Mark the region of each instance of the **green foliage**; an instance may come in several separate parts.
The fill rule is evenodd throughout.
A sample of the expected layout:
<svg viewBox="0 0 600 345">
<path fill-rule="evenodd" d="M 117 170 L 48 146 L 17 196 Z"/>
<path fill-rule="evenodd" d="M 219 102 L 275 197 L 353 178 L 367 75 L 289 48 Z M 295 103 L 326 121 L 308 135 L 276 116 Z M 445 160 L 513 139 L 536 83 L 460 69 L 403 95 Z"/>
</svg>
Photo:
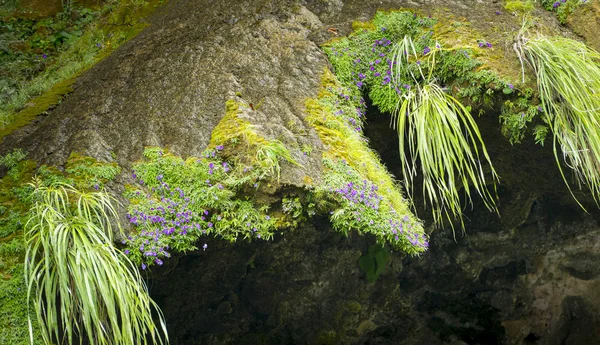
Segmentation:
<svg viewBox="0 0 600 345">
<path fill-rule="evenodd" d="M 121 171 L 120 167 L 115 163 L 106 163 L 97 161 L 93 158 L 72 153 L 69 158 L 66 165 L 66 171 L 70 177 L 74 179 L 78 188 L 89 189 L 93 188 L 98 189 L 102 187 L 106 182 L 114 179 Z"/>
<path fill-rule="evenodd" d="M 196 249 L 196 244 L 201 237 L 214 236 L 233 242 L 239 240 L 272 239 L 277 219 L 268 214 L 268 205 L 261 205 L 253 201 L 261 182 L 275 177 L 278 172 L 271 164 L 281 158 L 277 154 L 287 151 L 274 150 L 274 155 L 264 159 L 257 159 L 255 165 L 246 166 L 242 162 L 232 163 L 223 160 L 218 153 L 224 149 L 218 146 L 217 150 L 209 150 L 200 158 L 191 157 L 185 160 L 158 148 L 147 148 L 144 153 L 145 160 L 134 165 L 134 177 L 140 187 L 130 187 L 125 196 L 130 199 L 129 214 L 130 223 L 135 226 L 134 234 L 126 242 L 129 257 L 143 268 L 156 264 L 161 265 L 163 259 L 171 256 L 171 251 L 184 252 Z M 266 159 L 270 159 L 269 164 L 264 163 Z"/>
<path fill-rule="evenodd" d="M 0 166 L 5 166 L 8 170 L 7 175 L 16 180 L 18 179 L 19 171 L 18 167 L 18 163 L 22 161 L 26 156 L 25 152 L 24 154 L 21 149 L 15 149 L 10 153 L 9 153 L 4 156 L 0 156 Z"/>
<path fill-rule="evenodd" d="M 531 102 L 531 92 L 525 92 L 520 94 L 522 95 L 515 100 L 506 100 L 502 107 L 502 110 L 499 118 L 502 125 L 501 131 L 503 135 L 508 138 L 511 144 L 521 143 L 525 136 L 527 130 L 527 126 L 537 118 L 539 114 L 543 109 L 538 105 Z M 538 138 L 538 132 L 534 129 L 534 133 L 537 142 L 541 139 L 542 143 L 544 138 Z"/>
<path fill-rule="evenodd" d="M 92 344 L 150 344 L 168 342 L 164 320 L 157 305 L 150 299 L 143 279 L 131 261 L 113 246 L 113 226 L 118 223 L 118 217 L 113 204 L 117 201 L 105 192 L 82 192 L 64 183 L 45 188 L 37 181 L 35 185 L 35 199 L 26 227 L 25 237 L 27 248 L 24 268 L 28 300 L 34 306 L 42 338 L 46 344 L 63 341 L 71 345 L 75 336 L 87 336 Z M 158 312 L 161 325 L 157 327 L 152 318 L 152 310 Z"/>
<path fill-rule="evenodd" d="M 504 6 L 504 8 L 508 11 L 512 13 L 526 13 L 530 12 L 534 9 L 534 5 L 532 1 L 527 0 L 523 1 L 519 0 L 508 0 Z"/>
<path fill-rule="evenodd" d="M 270 176 L 277 176 L 278 182 L 280 178 L 280 167 L 279 160 L 284 159 L 288 162 L 298 165 L 298 163 L 292 158 L 288 149 L 278 140 L 271 140 L 259 146 L 256 152 L 256 163 L 263 172 L 263 176 L 259 176 L 260 180 Z"/>
<path fill-rule="evenodd" d="M 537 78 L 538 88 L 545 121 L 553 134 L 553 145 L 556 161 L 566 184 L 570 187 L 560 163 L 559 148 L 567 165 L 575 171 L 575 177 L 579 185 L 584 184 L 589 187 L 595 200 L 600 197 L 600 134 L 598 130 L 600 123 L 600 54 L 577 41 L 562 37 L 549 37 L 540 36 L 529 38 L 524 28 L 518 38 L 517 49 L 533 68 Z M 536 137 L 544 133 L 543 129 L 537 129 Z"/>
<path fill-rule="evenodd" d="M 379 244 L 373 244 L 368 249 L 368 253 L 363 256 L 359 259 L 359 265 L 362 270 L 366 273 L 367 279 L 370 283 L 374 283 L 385 270 L 385 268 L 390 258 L 390 254 L 384 247 Z"/>
<path fill-rule="evenodd" d="M 547 10 L 556 12 L 557 17 L 561 24 L 565 24 L 568 18 L 578 7 L 587 2 L 587 0 L 541 0 L 542 6 Z"/>
</svg>

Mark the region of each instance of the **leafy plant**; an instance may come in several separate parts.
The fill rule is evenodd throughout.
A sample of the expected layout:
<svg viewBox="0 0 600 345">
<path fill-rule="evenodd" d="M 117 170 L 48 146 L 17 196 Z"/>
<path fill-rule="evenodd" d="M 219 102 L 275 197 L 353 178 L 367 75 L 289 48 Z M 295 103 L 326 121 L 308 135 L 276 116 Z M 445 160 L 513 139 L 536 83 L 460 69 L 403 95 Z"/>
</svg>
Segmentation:
<svg viewBox="0 0 600 345">
<path fill-rule="evenodd" d="M 280 178 L 280 167 L 279 160 L 284 159 L 288 162 L 297 165 L 299 165 L 292 157 L 288 149 L 278 140 L 270 140 L 258 146 L 256 153 L 256 161 L 259 167 L 264 171 L 263 176 L 260 176 L 261 179 L 270 176 L 277 176 L 278 182 Z"/>
<path fill-rule="evenodd" d="M 432 74 L 433 66 L 427 76 L 418 64 L 415 72 L 409 68 L 410 59 L 424 58 L 416 51 L 412 38 L 406 36 L 396 45 L 393 60 L 396 64 L 394 75 L 395 83 L 401 83 L 400 76 L 408 74 L 413 78 L 416 88 L 402 94 L 392 115 L 392 127 L 398 131 L 400 156 L 402 161 L 404 184 L 407 190 L 413 191 L 414 180 L 419 170 L 423 175 L 423 194 L 432 206 L 434 222 L 440 224 L 444 216 L 450 221 L 454 218 L 460 219 L 463 227 L 459 188 L 463 189 L 467 197 L 471 200 L 471 190 L 478 193 L 490 211 L 495 209 L 495 200 L 488 190 L 481 164 L 482 157 L 486 160 L 491 169 L 492 181 L 497 180 L 497 176 L 494 170 L 477 126 L 470 114 L 470 110 L 453 97 L 445 92 L 436 82 Z M 426 52 L 430 55 L 426 60 L 434 65 L 437 48 Z"/>
<path fill-rule="evenodd" d="M 370 283 L 374 283 L 385 270 L 386 265 L 389 260 L 391 255 L 386 249 L 386 248 L 379 244 L 373 244 L 368 249 L 368 253 L 363 256 L 359 259 L 359 265 L 362 270 L 366 273 L 367 279 Z"/>
<path fill-rule="evenodd" d="M 15 149 L 9 153 L 4 156 L 0 156 L 0 166 L 5 166 L 8 170 L 7 175 L 16 180 L 18 177 L 19 171 L 18 167 L 18 163 L 22 161 L 26 156 L 25 152 L 24 154 L 21 149 Z"/>
<path fill-rule="evenodd" d="M 546 122 L 553 135 L 553 146 L 555 158 L 565 183 L 571 189 L 560 163 L 559 147 L 561 149 L 564 161 L 574 172 L 578 185 L 584 184 L 589 187 L 595 200 L 598 201 L 600 194 L 600 133 L 599 129 L 600 121 L 600 54 L 582 43 L 574 40 L 562 37 L 546 37 L 539 35 L 532 38 L 528 37 L 525 23 L 514 46 L 521 56 L 532 68 L 537 78 L 538 90 Z M 544 134 L 543 130 L 537 129 L 536 136 Z"/>
<path fill-rule="evenodd" d="M 66 184 L 58 183 L 49 187 L 40 186 L 40 181 L 35 181 L 35 200 L 26 225 L 25 238 L 27 245 L 24 270 L 26 279 L 28 303 L 33 303 L 42 338 L 47 345 L 56 342 L 72 344 L 75 337 L 87 337 L 92 344 L 163 344 L 168 342 L 164 319 L 158 307 L 150 298 L 141 275 L 129 259 L 113 246 L 113 230 L 121 230 L 117 220 L 118 216 L 113 205 L 115 201 L 109 194 L 102 192 L 81 192 Z M 152 316 L 153 309 L 159 314 L 160 328 L 155 325 Z M 29 319 L 30 330 L 33 324 Z"/>
<path fill-rule="evenodd" d="M 277 173 L 272 167 L 259 162 L 254 166 L 235 165 L 222 160 L 219 153 L 225 149 L 219 145 L 216 150 L 207 150 L 202 158 L 191 157 L 185 161 L 181 158 L 155 147 L 147 148 L 144 152 L 145 160 L 136 164 L 132 177 L 136 180 L 139 186 L 129 188 L 125 195 L 130 201 L 128 219 L 135 228 L 134 233 L 124 242 L 127 246 L 126 254 L 143 269 L 153 265 L 162 265 L 165 258 L 169 258 L 172 252 L 184 252 L 197 249 L 197 242 L 203 237 L 214 236 L 233 242 L 239 240 L 272 240 L 276 219 L 267 214 L 268 206 L 256 203 L 252 199 L 246 200 L 238 197 L 245 187 L 247 192 L 257 189 L 262 178 L 275 178 L 269 173 Z"/>
</svg>

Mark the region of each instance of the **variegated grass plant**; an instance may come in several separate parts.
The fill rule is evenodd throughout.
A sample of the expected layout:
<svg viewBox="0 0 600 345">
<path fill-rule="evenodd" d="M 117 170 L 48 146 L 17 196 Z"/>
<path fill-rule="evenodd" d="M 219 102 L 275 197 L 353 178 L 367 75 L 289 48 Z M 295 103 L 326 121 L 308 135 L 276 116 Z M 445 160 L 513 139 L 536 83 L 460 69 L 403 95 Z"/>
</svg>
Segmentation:
<svg viewBox="0 0 600 345">
<path fill-rule="evenodd" d="M 425 57 L 417 53 L 414 42 L 408 35 L 395 46 L 393 61 L 396 66 L 393 72 L 393 85 L 401 85 L 401 79 L 408 77 L 414 80 L 416 87 L 402 94 L 393 113 L 391 126 L 397 130 L 399 139 L 399 149 L 402 162 L 403 180 L 406 189 L 413 195 L 414 179 L 420 171 L 423 176 L 423 192 L 425 205 L 428 201 L 432 208 L 434 221 L 438 226 L 446 219 L 452 224 L 452 219 L 459 219 L 464 230 L 461 201 L 459 193 L 461 188 L 470 203 L 472 193 L 478 193 L 488 209 L 495 210 L 495 196 L 488 190 L 481 160 L 486 161 L 491 173 L 493 186 L 498 178 L 493 167 L 477 126 L 468 109 L 438 85 L 432 74 L 437 48 L 430 50 Z M 429 74 L 425 75 L 420 63 L 415 63 L 420 59 L 429 64 Z"/>
<path fill-rule="evenodd" d="M 60 183 L 45 188 L 36 181 L 34 194 L 35 200 L 25 230 L 27 245 L 25 268 L 28 302 L 33 304 L 44 344 L 73 344 L 75 338 L 83 339 L 86 335 L 90 344 L 101 345 L 162 344 L 169 343 L 163 316 L 158 307 L 150 298 L 145 284 L 138 270 L 126 256 L 113 246 L 113 229 L 118 222 L 117 214 L 113 205 L 116 200 L 104 192 L 81 192 L 66 184 Z M 153 309 L 160 322 L 160 326 L 155 325 L 152 315 Z M 30 318 L 29 322 L 31 335 L 32 322 Z"/>
<path fill-rule="evenodd" d="M 562 152 L 564 162 L 573 170 L 576 182 L 580 188 L 583 183 L 591 190 L 594 200 L 598 201 L 600 193 L 600 54 L 583 43 L 564 37 L 547 37 L 539 35 L 528 39 L 525 23 L 515 44 L 515 49 L 523 62 L 524 59 L 532 68 L 536 76 L 541 105 L 544 111 L 545 119 L 553 133 L 553 149 L 557 164 L 564 180 L 572 194 L 574 194 L 561 166 L 559 148 Z"/>
</svg>

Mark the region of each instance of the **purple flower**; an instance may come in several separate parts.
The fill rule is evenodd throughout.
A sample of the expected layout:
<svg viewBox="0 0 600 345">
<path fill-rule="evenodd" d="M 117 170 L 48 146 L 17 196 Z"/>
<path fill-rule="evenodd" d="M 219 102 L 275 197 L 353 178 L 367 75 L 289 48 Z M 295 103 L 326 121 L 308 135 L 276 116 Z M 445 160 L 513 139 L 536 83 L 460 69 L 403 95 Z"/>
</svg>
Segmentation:
<svg viewBox="0 0 600 345">
<path fill-rule="evenodd" d="M 155 258 L 155 263 L 160 266 L 163 265 L 163 261 L 157 258 L 156 260 Z"/>
<path fill-rule="evenodd" d="M 46 53 L 45 55 L 44 53 L 42 56 L 43 59 L 46 59 L 47 57 Z"/>
<path fill-rule="evenodd" d="M 356 83 L 357 87 L 361 88 L 363 86 L 363 82 L 360 81 Z"/>
<path fill-rule="evenodd" d="M 427 55 L 430 51 L 430 48 L 427 46 L 424 48 L 423 55 Z"/>
<path fill-rule="evenodd" d="M 124 252 L 125 255 L 129 255 L 130 253 L 131 252 L 127 249 L 125 249 Z"/>
<path fill-rule="evenodd" d="M 560 4 L 559 2 L 555 2 L 553 5 L 553 8 L 556 8 L 561 5 Z"/>
<path fill-rule="evenodd" d="M 220 146 L 216 146 L 216 150 L 219 151 L 223 150 L 224 148 L 224 146 L 222 145 L 218 145 Z"/>
<path fill-rule="evenodd" d="M 145 265 L 147 264 L 142 263 L 141 265 L 141 269 L 144 270 L 145 270 L 147 266 Z"/>
<path fill-rule="evenodd" d="M 496 15 L 500 15 L 502 13 L 500 11 L 496 11 L 495 13 Z"/>
<path fill-rule="evenodd" d="M 493 47 L 492 46 L 492 44 L 488 42 L 486 42 L 486 46 L 489 48 Z"/>
<path fill-rule="evenodd" d="M 204 252 L 207 248 L 208 247 L 206 243 L 202 246 L 203 250 Z"/>
<path fill-rule="evenodd" d="M 508 86 L 511 90 L 514 89 L 514 85 L 509 83 Z"/>
</svg>

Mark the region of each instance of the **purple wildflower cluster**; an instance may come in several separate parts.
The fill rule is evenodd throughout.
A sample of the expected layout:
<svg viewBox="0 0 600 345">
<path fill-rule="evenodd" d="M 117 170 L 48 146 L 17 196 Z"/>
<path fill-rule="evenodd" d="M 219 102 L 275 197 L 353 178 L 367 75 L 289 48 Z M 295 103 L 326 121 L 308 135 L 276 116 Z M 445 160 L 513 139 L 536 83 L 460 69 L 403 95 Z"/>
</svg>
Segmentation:
<svg viewBox="0 0 600 345">
<path fill-rule="evenodd" d="M 218 156 L 222 146 L 212 151 L 207 151 L 201 159 L 184 161 L 180 158 L 169 154 L 163 155 L 161 151 L 149 151 L 144 155 L 151 160 L 136 165 L 132 178 L 142 187 L 127 194 L 131 201 L 128 217 L 129 222 L 137 231 L 124 242 L 128 249 L 124 252 L 135 262 L 141 263 L 142 270 L 151 265 L 162 265 L 164 258 L 170 257 L 172 251 L 184 252 L 197 249 L 195 245 L 201 236 L 213 234 L 227 240 L 234 241 L 240 236 L 247 238 L 270 238 L 275 220 L 255 208 L 252 202 L 235 199 L 235 187 L 228 186 L 228 181 L 235 185 L 239 185 L 231 175 L 233 168 L 229 163 L 221 161 Z M 201 249 L 205 250 L 209 247 L 205 242 Z"/>
<path fill-rule="evenodd" d="M 481 48 L 492 48 L 493 46 L 490 42 L 484 41 L 478 41 L 478 46 Z"/>
<path fill-rule="evenodd" d="M 369 208 L 375 210 L 379 209 L 379 205 L 384 198 L 377 194 L 378 189 L 377 185 L 373 184 L 366 180 L 363 180 L 363 183 L 355 185 L 353 182 L 350 182 L 344 186 L 334 191 L 345 198 L 348 202 L 356 204 L 362 204 Z"/>
<path fill-rule="evenodd" d="M 359 88 L 363 87 L 367 81 L 381 83 L 382 86 L 391 83 L 392 67 L 395 63 L 390 58 L 393 46 L 391 40 L 385 37 L 375 40 L 372 45 L 370 57 L 369 61 L 364 61 L 359 58 L 353 59 L 354 69 L 359 72 L 352 72 L 354 84 Z"/>
<path fill-rule="evenodd" d="M 195 250 L 194 244 L 199 237 L 214 230 L 214 225 L 211 221 L 211 213 L 207 210 L 198 211 L 184 190 L 178 187 L 171 188 L 169 184 L 163 181 L 163 174 L 159 174 L 156 179 L 156 183 L 147 181 L 146 185 L 151 186 L 152 193 L 146 196 L 148 199 L 137 205 L 146 207 L 134 207 L 127 216 L 130 224 L 136 227 L 139 231 L 134 235 L 129 237 L 125 242 L 131 249 L 125 253 L 143 262 L 141 267 L 145 270 L 146 264 L 153 263 L 159 265 L 163 264 L 162 258 L 169 258 L 171 255 L 169 251 L 172 246 L 179 251 Z M 143 180 L 138 177 L 138 183 L 142 184 Z"/>
<path fill-rule="evenodd" d="M 416 221 L 407 216 L 400 216 L 394 209 L 376 184 L 366 179 L 361 179 L 360 174 L 345 161 L 341 160 L 334 162 L 327 160 L 324 164 L 332 171 L 326 175 L 326 187 L 329 192 L 338 197 L 334 198 L 340 202 L 341 208 L 331 212 L 331 217 L 334 228 L 346 233 L 351 229 L 364 233 L 370 233 L 391 243 L 407 252 L 423 252 L 428 246 L 427 238 Z"/>
<path fill-rule="evenodd" d="M 559 0 L 561 1 L 557 1 L 553 3 L 553 8 L 555 9 L 562 5 L 563 4 L 567 3 L 566 2 L 566 0 Z"/>
<path fill-rule="evenodd" d="M 329 90 L 332 94 L 336 95 L 334 100 L 332 102 L 335 108 L 334 113 L 335 116 L 343 118 L 347 126 L 358 133 L 362 133 L 363 129 L 363 123 L 366 112 L 366 104 L 365 99 L 356 95 L 351 96 L 352 91 L 344 88 L 335 89 L 331 88 Z"/>
</svg>

